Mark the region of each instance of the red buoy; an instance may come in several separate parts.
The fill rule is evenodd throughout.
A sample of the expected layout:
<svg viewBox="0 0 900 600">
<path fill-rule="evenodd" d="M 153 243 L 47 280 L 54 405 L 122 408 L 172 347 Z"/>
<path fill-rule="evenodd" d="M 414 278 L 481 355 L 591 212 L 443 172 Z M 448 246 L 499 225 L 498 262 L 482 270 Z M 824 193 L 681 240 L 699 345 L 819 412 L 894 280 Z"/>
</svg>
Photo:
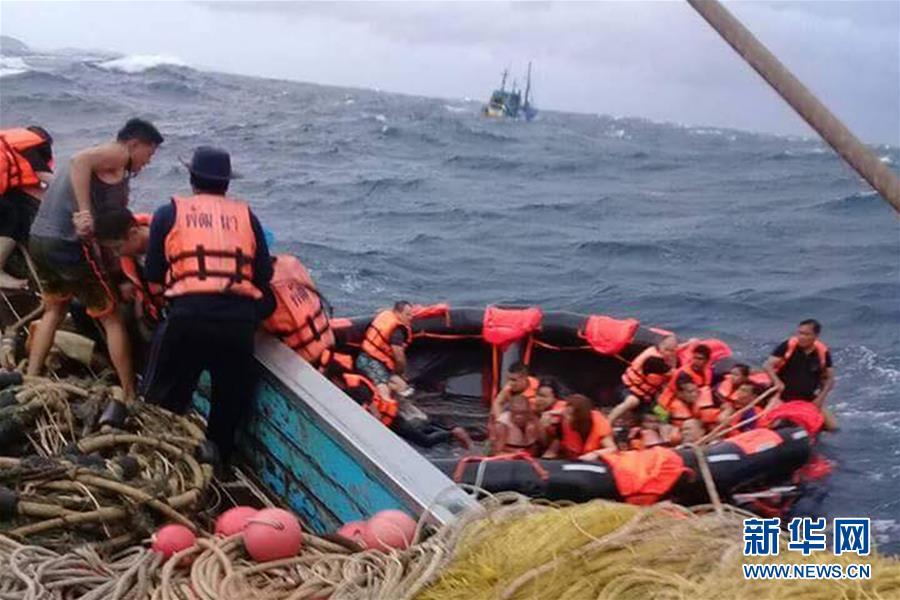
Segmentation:
<svg viewBox="0 0 900 600">
<path fill-rule="evenodd" d="M 244 545 L 249 555 L 258 562 L 265 562 L 295 556 L 299 551 L 302 545 L 302 530 L 296 517 L 291 513 L 285 510 L 276 508 L 268 508 L 260 511 L 248 519 L 243 532 Z"/>
<path fill-rule="evenodd" d="M 196 543 L 196 536 L 188 527 L 178 524 L 169 524 L 159 529 L 152 537 L 152 550 L 161 553 L 166 560 L 176 553 L 191 547 Z"/>
<path fill-rule="evenodd" d="M 247 524 L 248 520 L 254 516 L 259 512 L 256 508 L 248 506 L 236 506 L 226 511 L 219 516 L 216 521 L 214 530 L 215 534 L 222 535 L 227 537 L 242 532 Z"/>
<path fill-rule="evenodd" d="M 412 544 L 417 524 L 415 520 L 407 514 L 398 510 L 385 510 L 377 513 L 368 521 L 363 532 L 363 538 L 367 548 L 385 551 L 393 548 L 398 549 L 406 549 Z"/>
<path fill-rule="evenodd" d="M 353 521 L 345 524 L 335 532 L 339 535 L 362 546 L 365 546 L 364 535 L 363 533 L 366 527 L 366 521 Z"/>
</svg>

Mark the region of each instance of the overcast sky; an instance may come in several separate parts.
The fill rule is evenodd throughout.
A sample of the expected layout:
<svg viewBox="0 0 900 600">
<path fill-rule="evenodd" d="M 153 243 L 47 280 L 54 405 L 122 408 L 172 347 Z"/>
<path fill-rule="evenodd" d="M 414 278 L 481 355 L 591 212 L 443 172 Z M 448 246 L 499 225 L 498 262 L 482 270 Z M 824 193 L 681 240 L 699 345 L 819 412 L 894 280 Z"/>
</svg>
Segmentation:
<svg viewBox="0 0 900 600">
<path fill-rule="evenodd" d="M 0 31 L 39 48 L 76 47 L 112 50 L 128 54 L 162 54 L 176 56 L 192 66 L 237 73 L 452 98 L 487 98 L 505 65 L 522 74 L 529 58 L 535 61 L 536 102 L 539 107 L 782 133 L 811 135 L 810 131 L 688 6 L 683 2 L 453 3 L 121 2 L 48 3 L 0 1 Z M 900 0 L 878 2 L 730 2 L 726 5 L 861 137 L 872 142 L 900 143 Z"/>
</svg>

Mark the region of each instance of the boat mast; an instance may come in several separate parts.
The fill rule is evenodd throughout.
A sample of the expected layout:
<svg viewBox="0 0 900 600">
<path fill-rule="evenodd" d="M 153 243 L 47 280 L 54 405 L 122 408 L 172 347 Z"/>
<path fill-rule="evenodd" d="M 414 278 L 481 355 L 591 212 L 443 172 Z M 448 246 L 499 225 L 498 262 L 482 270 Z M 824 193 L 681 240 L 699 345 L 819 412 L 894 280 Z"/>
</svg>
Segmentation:
<svg viewBox="0 0 900 600">
<path fill-rule="evenodd" d="M 508 69 L 504 69 L 502 76 L 501 87 L 501 92 L 505 92 L 505 86 L 508 74 Z"/>
<path fill-rule="evenodd" d="M 531 85 L 531 75 L 532 63 L 533 62 L 529 61 L 527 75 L 525 92 L 524 99 L 524 104 L 527 106 L 529 103 L 529 97 Z"/>
</svg>

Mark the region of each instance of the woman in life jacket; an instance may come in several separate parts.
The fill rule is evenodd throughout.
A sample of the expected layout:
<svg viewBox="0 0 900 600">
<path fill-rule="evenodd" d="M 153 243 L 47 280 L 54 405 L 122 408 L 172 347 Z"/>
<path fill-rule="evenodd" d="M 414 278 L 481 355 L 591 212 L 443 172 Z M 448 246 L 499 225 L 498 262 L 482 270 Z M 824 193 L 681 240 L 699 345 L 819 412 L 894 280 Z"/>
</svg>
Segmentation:
<svg viewBox="0 0 900 600">
<path fill-rule="evenodd" d="M 673 334 L 665 337 L 654 346 L 650 346 L 639 354 L 629 365 L 622 376 L 622 386 L 620 390 L 621 402 L 609 412 L 609 421 L 614 424 L 622 416 L 636 409 L 641 405 L 650 406 L 655 400 L 658 394 L 665 388 L 678 364 L 677 352 L 678 348 L 678 340 Z"/>
<path fill-rule="evenodd" d="M 599 452 L 608 452 L 616 450 L 611 427 L 609 422 L 602 412 L 593 408 L 593 402 L 588 398 L 580 394 L 575 394 L 566 398 L 566 409 L 559 430 L 559 435 L 549 441 L 548 447 L 544 454 L 544 458 L 554 458 L 575 459 L 594 456 Z"/>
<path fill-rule="evenodd" d="M 491 455 L 503 454 L 517 452 L 525 452 L 533 456 L 537 456 L 541 439 L 541 429 L 539 420 L 532 410 L 530 402 L 525 396 L 517 394 L 511 397 L 508 403 L 508 409 L 498 417 L 492 430 L 491 449 Z"/>
<path fill-rule="evenodd" d="M 737 429 L 728 434 L 729 438 L 759 427 L 759 419 L 747 422 L 747 420 L 759 415 L 763 409 L 758 406 L 748 407 L 757 396 L 756 386 L 748 379 L 739 385 L 731 395 L 731 400 L 723 405 L 720 421 L 727 422 L 729 427 L 740 425 Z"/>
<path fill-rule="evenodd" d="M 742 363 L 736 363 L 730 370 L 716 388 L 716 395 L 721 403 L 731 402 L 738 389 L 742 384 L 750 379 L 750 366 Z"/>
<path fill-rule="evenodd" d="M 533 400 L 533 409 L 539 415 L 552 408 L 560 401 L 561 396 L 558 382 L 554 379 L 550 378 L 542 378 L 539 382 Z"/>
</svg>

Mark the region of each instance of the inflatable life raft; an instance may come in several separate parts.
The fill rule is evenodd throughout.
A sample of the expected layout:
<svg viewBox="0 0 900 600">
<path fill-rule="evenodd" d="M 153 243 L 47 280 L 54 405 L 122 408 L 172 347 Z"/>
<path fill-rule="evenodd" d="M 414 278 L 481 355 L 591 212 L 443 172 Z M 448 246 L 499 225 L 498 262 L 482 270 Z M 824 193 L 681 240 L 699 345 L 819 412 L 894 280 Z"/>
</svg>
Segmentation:
<svg viewBox="0 0 900 600">
<path fill-rule="evenodd" d="M 415 307 L 412 328 L 412 342 L 407 349 L 407 378 L 423 396 L 416 403 L 434 418 L 473 429 L 484 428 L 487 421 L 487 407 L 500 388 L 507 368 L 516 361 L 526 362 L 535 378 L 553 378 L 564 392 L 577 392 L 592 398 L 597 406 L 613 406 L 618 400 L 616 392 L 628 363 L 648 346 L 672 333 L 660 328 L 642 326 L 635 318 L 620 319 L 600 314 L 587 315 L 568 312 L 544 312 L 538 307 L 489 306 L 485 308 L 452 308 L 446 304 Z M 331 319 L 338 351 L 356 356 L 372 315 L 349 319 Z M 712 348 L 712 359 L 719 379 L 733 364 L 730 347 L 718 340 L 700 340 Z M 691 344 L 683 343 L 680 350 L 688 358 Z"/>
<path fill-rule="evenodd" d="M 540 460 L 514 456 L 479 459 L 432 459 L 433 463 L 458 482 L 479 487 L 491 493 L 514 491 L 536 498 L 582 502 L 598 498 L 641 504 L 669 500 L 687 505 L 707 503 L 710 499 L 701 471 L 700 460 L 693 448 L 683 447 L 672 449 L 656 447 L 651 449 L 616 453 L 595 461 Z M 806 430 L 798 427 L 785 427 L 774 430 L 759 429 L 713 444 L 704 450 L 702 456 L 708 466 L 716 489 L 722 498 L 730 499 L 736 494 L 783 482 L 810 459 L 810 439 Z"/>
</svg>

